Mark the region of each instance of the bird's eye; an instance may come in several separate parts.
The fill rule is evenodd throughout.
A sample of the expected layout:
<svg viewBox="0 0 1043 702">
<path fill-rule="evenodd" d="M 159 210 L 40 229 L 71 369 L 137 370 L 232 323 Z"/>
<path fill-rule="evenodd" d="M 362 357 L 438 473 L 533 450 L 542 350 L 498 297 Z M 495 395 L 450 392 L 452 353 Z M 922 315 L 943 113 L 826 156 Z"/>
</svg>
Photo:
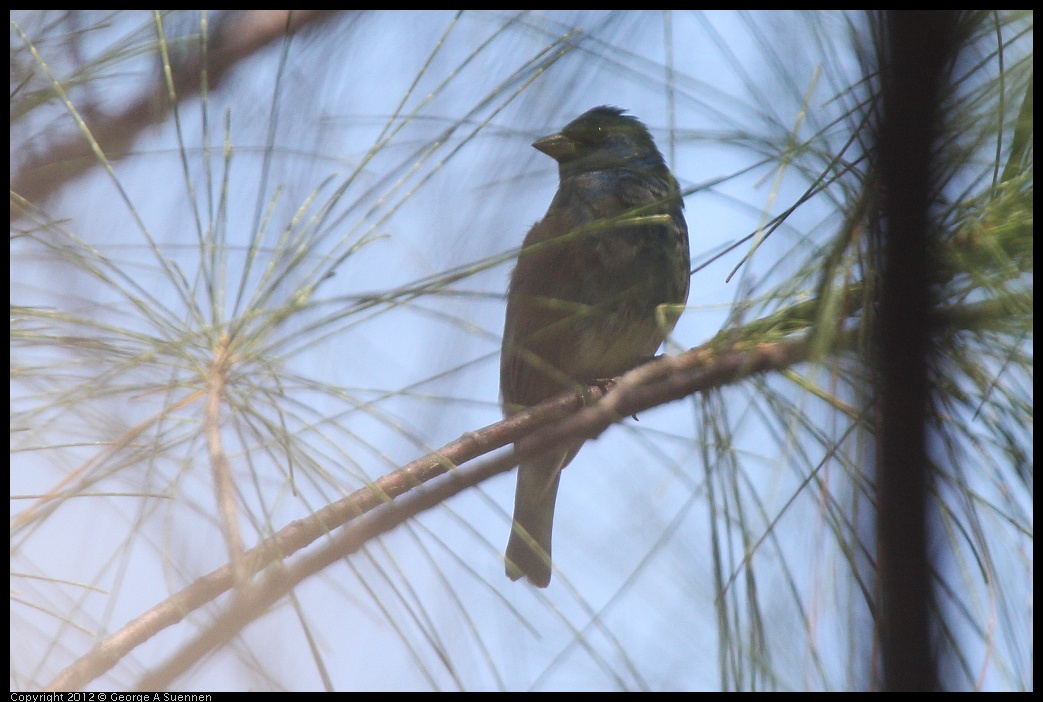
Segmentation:
<svg viewBox="0 0 1043 702">
<path fill-rule="evenodd" d="M 584 137 L 587 142 L 596 144 L 601 142 L 605 139 L 607 132 L 602 125 L 593 125 L 592 128 L 588 129 L 584 135 Z"/>
</svg>

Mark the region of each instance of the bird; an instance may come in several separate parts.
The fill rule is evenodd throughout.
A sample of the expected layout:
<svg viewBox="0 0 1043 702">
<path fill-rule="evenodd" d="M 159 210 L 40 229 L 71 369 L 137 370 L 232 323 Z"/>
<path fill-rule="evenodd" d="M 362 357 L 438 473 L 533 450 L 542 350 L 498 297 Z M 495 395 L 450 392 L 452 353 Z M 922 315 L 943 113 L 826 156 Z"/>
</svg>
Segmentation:
<svg viewBox="0 0 1043 702">
<path fill-rule="evenodd" d="M 604 382 L 652 359 L 679 317 L 688 296 L 690 280 L 689 236 L 680 189 L 646 125 L 623 109 L 605 104 L 588 110 L 554 134 L 539 139 L 531 145 L 558 162 L 559 186 L 544 217 L 534 224 L 525 237 L 509 281 L 500 366 L 500 394 L 506 417 L 567 391 L 582 393 L 587 386 Z M 551 540 L 555 504 L 562 470 L 571 462 L 583 444 L 580 440 L 519 462 L 513 520 L 505 556 L 505 572 L 512 581 L 524 577 L 533 585 L 545 589 L 551 580 Z"/>
</svg>

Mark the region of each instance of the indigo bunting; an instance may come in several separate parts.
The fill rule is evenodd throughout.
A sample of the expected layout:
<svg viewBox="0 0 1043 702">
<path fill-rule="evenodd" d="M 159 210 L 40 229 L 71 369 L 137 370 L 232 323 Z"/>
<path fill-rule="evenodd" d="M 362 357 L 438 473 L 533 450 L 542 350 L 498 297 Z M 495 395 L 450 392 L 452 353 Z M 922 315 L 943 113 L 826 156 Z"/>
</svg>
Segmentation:
<svg viewBox="0 0 1043 702">
<path fill-rule="evenodd" d="M 689 290 L 689 243 L 680 190 L 645 125 L 619 108 L 601 105 L 586 112 L 557 133 L 537 140 L 532 146 L 559 162 L 559 187 L 546 214 L 527 234 L 509 284 L 501 360 L 500 387 L 504 412 L 508 415 L 566 391 L 614 377 L 650 360 L 677 320 Z M 575 456 L 583 441 L 523 461 L 519 467 L 512 529 L 505 555 L 505 572 L 513 581 L 525 576 L 534 586 L 547 587 L 551 577 L 551 538 L 554 508 L 561 471 Z"/>
</svg>

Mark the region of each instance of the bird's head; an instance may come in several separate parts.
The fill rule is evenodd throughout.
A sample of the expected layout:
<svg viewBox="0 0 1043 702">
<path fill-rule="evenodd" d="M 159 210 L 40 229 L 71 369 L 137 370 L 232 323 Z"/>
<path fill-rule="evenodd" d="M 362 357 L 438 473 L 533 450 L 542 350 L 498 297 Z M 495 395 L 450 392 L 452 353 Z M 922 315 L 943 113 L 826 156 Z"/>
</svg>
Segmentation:
<svg viewBox="0 0 1043 702">
<path fill-rule="evenodd" d="M 563 178 L 578 173 L 622 167 L 645 168 L 657 171 L 667 172 L 666 164 L 646 126 L 638 119 L 625 113 L 623 109 L 605 105 L 589 110 L 568 124 L 558 133 L 541 138 L 532 144 L 535 148 L 555 159 L 560 164 L 560 173 Z"/>
</svg>

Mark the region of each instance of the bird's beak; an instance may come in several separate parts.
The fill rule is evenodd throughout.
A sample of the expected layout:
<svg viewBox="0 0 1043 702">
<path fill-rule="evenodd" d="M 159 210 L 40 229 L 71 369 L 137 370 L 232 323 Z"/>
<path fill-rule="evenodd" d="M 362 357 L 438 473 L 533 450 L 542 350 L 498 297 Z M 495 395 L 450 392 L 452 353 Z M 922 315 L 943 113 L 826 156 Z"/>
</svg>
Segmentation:
<svg viewBox="0 0 1043 702">
<path fill-rule="evenodd" d="M 578 153 L 577 145 L 575 141 L 560 133 L 558 133 L 544 137 L 532 143 L 533 147 L 553 158 L 559 162 L 563 162 L 575 157 Z"/>
</svg>

